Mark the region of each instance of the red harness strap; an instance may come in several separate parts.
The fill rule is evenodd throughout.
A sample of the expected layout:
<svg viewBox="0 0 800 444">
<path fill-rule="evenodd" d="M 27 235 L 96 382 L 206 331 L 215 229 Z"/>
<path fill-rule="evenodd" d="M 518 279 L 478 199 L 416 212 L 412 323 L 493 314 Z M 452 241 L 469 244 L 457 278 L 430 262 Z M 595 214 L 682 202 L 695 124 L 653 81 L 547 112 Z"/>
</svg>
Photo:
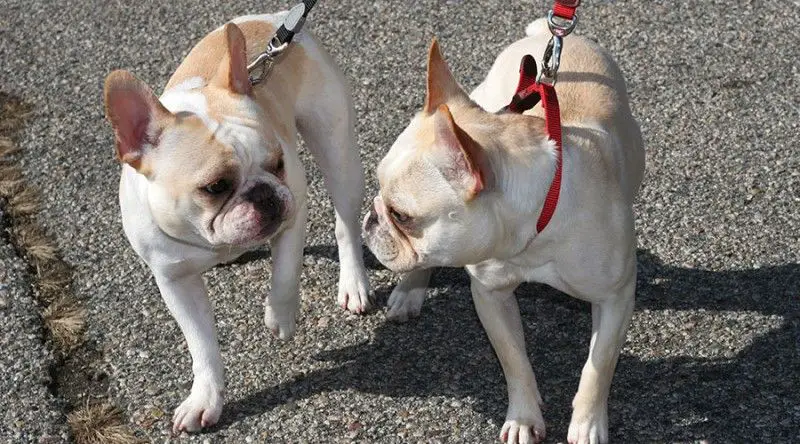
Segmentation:
<svg viewBox="0 0 800 444">
<path fill-rule="evenodd" d="M 545 124 L 547 133 L 550 139 L 556 143 L 556 168 L 554 176 L 546 196 L 543 207 L 536 226 L 537 232 L 542 232 L 552 218 L 558 203 L 562 174 L 562 136 L 559 104 L 554 87 L 546 83 L 536 83 L 536 63 L 532 56 L 526 54 L 521 62 L 520 71 L 520 78 L 516 92 L 506 109 L 511 112 L 522 113 L 527 110 L 533 108 L 540 99 L 545 113 Z"/>
<path fill-rule="evenodd" d="M 553 11 L 554 15 L 566 20 L 571 20 L 574 18 L 575 12 L 580 3 L 580 0 L 555 0 Z"/>
<path fill-rule="evenodd" d="M 545 122 L 546 130 L 551 140 L 555 141 L 556 147 L 556 168 L 553 180 L 546 196 L 542 211 L 537 222 L 537 232 L 542 232 L 549 222 L 555 211 L 559 199 L 562 173 L 562 133 L 559 104 L 555 90 L 553 86 L 545 83 L 538 83 L 542 100 L 542 105 L 545 112 Z"/>
</svg>

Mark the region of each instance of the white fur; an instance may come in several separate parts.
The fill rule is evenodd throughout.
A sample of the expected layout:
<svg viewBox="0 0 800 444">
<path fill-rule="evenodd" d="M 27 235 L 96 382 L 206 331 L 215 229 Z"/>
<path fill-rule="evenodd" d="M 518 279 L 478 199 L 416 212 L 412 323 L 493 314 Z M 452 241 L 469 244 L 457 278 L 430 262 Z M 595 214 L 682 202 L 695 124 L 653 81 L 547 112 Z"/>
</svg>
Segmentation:
<svg viewBox="0 0 800 444">
<path fill-rule="evenodd" d="M 559 203 L 552 220 L 540 234 L 535 226 L 554 173 L 553 142 L 538 139 L 487 150 L 495 183 L 466 202 L 456 194 L 442 191 L 441 187 L 452 186 L 433 165 L 453 162 L 439 146 L 424 146 L 412 136 L 421 117 L 417 116 L 397 140 L 379 166 L 381 198 L 375 198 L 375 209 L 363 220 L 369 246 L 388 268 L 408 272 L 389 298 L 389 317 L 399 321 L 418 315 L 433 266 L 467 266 L 475 308 L 501 364 L 507 381 L 509 405 L 500 438 L 509 443 L 534 443 L 545 438 L 545 424 L 540 408 L 541 398 L 529 360 L 514 290 L 522 282 L 539 281 L 592 304 L 592 331 L 589 356 L 583 368 L 567 439 L 572 444 L 606 443 L 608 439 L 607 397 L 614 370 L 632 313 L 636 276 L 635 235 L 631 205 L 641 183 L 644 166 L 644 152 L 638 127 L 629 110 L 623 78 L 609 56 L 587 40 L 574 36 L 567 37 L 561 72 L 575 70 L 606 78 L 606 82 L 574 82 L 564 84 L 577 97 L 590 98 L 602 93 L 604 99 L 592 104 L 570 102 L 570 94 L 562 95 L 562 113 L 566 110 L 581 118 L 563 124 L 563 174 Z M 512 44 L 499 55 L 486 78 L 469 96 L 486 111 L 494 112 L 507 105 L 517 84 L 520 60 L 525 53 L 540 57 L 550 35 L 542 19 L 528 25 L 528 37 Z M 425 215 L 424 232 L 402 237 L 388 220 L 384 202 L 424 202 L 410 208 Z M 461 114 L 464 131 L 483 136 L 487 143 L 503 139 L 485 135 L 488 116 L 470 108 Z M 432 158 L 427 164 L 408 154 L 420 149 Z M 572 48 L 579 48 L 583 55 L 570 60 Z"/>
<path fill-rule="evenodd" d="M 208 233 L 179 231 L 170 235 L 161 220 L 165 218 L 186 222 L 195 216 L 180 208 L 169 208 L 150 181 L 127 164 L 123 164 L 120 186 L 120 200 L 123 228 L 133 248 L 152 270 L 163 299 L 184 335 L 191 355 L 194 380 L 190 394 L 176 410 L 173 419 L 173 431 L 196 431 L 218 422 L 224 401 L 224 373 L 211 310 L 202 273 L 214 265 L 230 261 L 256 245 L 211 244 Z M 354 139 L 354 113 L 350 91 L 343 76 L 333 61 L 311 36 L 301 33 L 292 44 L 301 46 L 314 65 L 315 72 L 293 95 L 281 88 L 263 91 L 269 98 L 267 106 L 280 105 L 288 122 L 299 130 L 325 177 L 336 211 L 336 234 L 340 258 L 339 304 L 354 312 L 364 312 L 369 306 L 369 285 L 362 257 L 358 214 L 363 194 L 363 173 Z M 299 290 L 307 214 L 305 174 L 297 153 L 297 140 L 285 140 L 277 133 L 265 136 L 266 131 L 259 126 L 262 103 L 247 99 L 241 101 L 243 119 L 225 115 L 219 122 L 209 116 L 207 97 L 199 90 L 207 83 L 201 78 L 191 78 L 166 91 L 161 98 L 162 103 L 170 112 L 186 111 L 198 116 L 219 141 L 233 148 L 241 166 L 241 178 L 245 187 L 254 179 L 270 182 L 273 178 L 260 167 L 269 150 L 283 150 L 285 169 L 285 187 L 275 187 L 283 201 L 293 200 L 292 215 L 270 240 L 273 260 L 271 292 L 265 299 L 264 314 L 265 324 L 278 338 L 287 339 L 294 335 L 296 313 L 299 307 Z M 233 21 L 265 20 L 276 24 L 282 14 L 246 16 Z M 167 149 L 153 155 L 151 160 L 169 165 L 174 160 Z M 278 61 L 272 74 L 287 68 Z M 298 99 L 293 103 L 285 103 L 285 94 Z M 269 78 L 260 88 L 270 88 Z M 192 171 L 180 172 L 191 176 Z"/>
</svg>

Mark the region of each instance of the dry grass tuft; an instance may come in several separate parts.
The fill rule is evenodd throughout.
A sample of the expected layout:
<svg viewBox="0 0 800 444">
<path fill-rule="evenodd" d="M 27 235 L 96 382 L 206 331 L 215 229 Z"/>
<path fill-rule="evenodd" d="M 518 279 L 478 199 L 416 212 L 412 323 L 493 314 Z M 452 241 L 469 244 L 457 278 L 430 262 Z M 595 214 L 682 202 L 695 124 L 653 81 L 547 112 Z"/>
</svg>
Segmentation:
<svg viewBox="0 0 800 444">
<path fill-rule="evenodd" d="M 4 93 L 0 93 L 0 134 L 6 134 L 20 130 L 25 121 L 32 111 L 32 106 L 27 104 L 16 98 Z"/>
<path fill-rule="evenodd" d="M 62 293 L 69 292 L 71 281 L 71 269 L 62 261 L 55 261 L 44 266 L 37 267 L 36 273 L 39 292 L 39 298 L 46 303 L 50 303 L 57 299 Z"/>
<path fill-rule="evenodd" d="M 67 352 L 73 349 L 82 343 L 86 322 L 86 312 L 71 296 L 64 296 L 47 305 L 42 314 L 45 325 L 50 332 L 54 340 L 58 345 L 60 350 Z"/>
<path fill-rule="evenodd" d="M 9 156 L 21 150 L 17 146 L 13 144 L 10 138 L 6 137 L 0 137 L 0 163 Z"/>
<path fill-rule="evenodd" d="M 133 434 L 128 426 L 124 424 L 121 410 L 107 403 L 88 405 L 69 414 L 67 420 L 76 443 L 81 444 L 139 444 L 144 442 Z"/>
<path fill-rule="evenodd" d="M 48 263 L 57 260 L 57 252 L 56 248 L 49 238 L 45 235 L 39 226 L 32 222 L 18 225 L 12 227 L 12 232 L 13 238 L 19 250 L 32 260 L 36 267 L 44 266 Z"/>
<path fill-rule="evenodd" d="M 15 166 L 0 164 L 0 198 L 9 198 L 24 188 L 24 183 L 21 171 Z"/>
<path fill-rule="evenodd" d="M 15 217 L 27 216 L 32 214 L 37 211 L 39 207 L 38 198 L 38 193 L 32 187 L 22 186 L 20 190 L 7 198 L 8 204 L 8 210 L 11 215 Z"/>
</svg>

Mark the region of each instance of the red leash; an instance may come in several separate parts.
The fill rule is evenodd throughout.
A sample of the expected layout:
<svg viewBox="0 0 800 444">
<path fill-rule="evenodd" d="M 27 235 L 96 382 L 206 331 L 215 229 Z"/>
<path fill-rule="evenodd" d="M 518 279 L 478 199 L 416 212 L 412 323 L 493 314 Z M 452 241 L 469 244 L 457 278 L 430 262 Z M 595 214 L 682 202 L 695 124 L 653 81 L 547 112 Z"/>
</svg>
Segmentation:
<svg viewBox="0 0 800 444">
<path fill-rule="evenodd" d="M 552 11 L 555 15 L 564 20 L 573 20 L 575 16 L 575 12 L 577 8 L 580 4 L 580 0 L 556 0 Z"/>
<path fill-rule="evenodd" d="M 563 38 L 573 30 L 577 22 L 575 11 L 581 0 L 556 0 L 553 8 L 548 15 L 548 25 L 553 35 L 544 54 L 542 65 L 542 73 L 538 75 L 535 61 L 531 55 L 524 56 L 520 68 L 520 78 L 516 92 L 506 109 L 511 112 L 520 113 L 532 108 L 541 100 L 545 115 L 545 124 L 548 137 L 556 143 L 556 170 L 536 226 L 537 232 L 541 233 L 550 221 L 556 209 L 560 193 L 562 173 L 562 134 L 559 104 L 554 86 L 559 65 Z"/>
</svg>

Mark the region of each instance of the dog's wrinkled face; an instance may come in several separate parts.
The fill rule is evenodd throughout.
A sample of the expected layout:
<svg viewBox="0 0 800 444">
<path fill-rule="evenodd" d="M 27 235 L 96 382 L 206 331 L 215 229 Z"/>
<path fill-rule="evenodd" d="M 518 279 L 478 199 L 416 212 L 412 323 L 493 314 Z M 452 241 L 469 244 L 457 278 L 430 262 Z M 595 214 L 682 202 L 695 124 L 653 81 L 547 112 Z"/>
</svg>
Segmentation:
<svg viewBox="0 0 800 444">
<path fill-rule="evenodd" d="M 369 214 L 365 217 L 363 226 L 365 239 L 370 249 L 383 264 L 394 271 L 401 272 L 436 266 L 461 266 L 479 262 L 485 259 L 495 241 L 493 210 L 484 190 L 492 181 L 491 168 L 482 147 L 455 123 L 451 109 L 467 119 L 480 118 L 481 111 L 474 106 L 451 75 L 434 40 L 429 54 L 428 71 L 428 92 L 424 110 L 416 116 L 398 138 L 378 167 L 380 191 Z"/>
<path fill-rule="evenodd" d="M 271 128 L 252 99 L 246 68 L 244 37 L 234 24 L 225 27 L 229 55 L 221 64 L 216 76 L 206 85 L 168 93 L 159 101 L 145 84 L 127 72 L 115 71 L 106 78 L 105 94 L 107 115 L 115 129 L 118 158 L 147 177 L 150 183 L 148 198 L 151 213 L 162 230 L 173 237 L 197 244 L 211 246 L 250 246 L 262 242 L 282 229 L 285 222 L 293 218 L 294 198 L 286 184 L 282 141 Z"/>
</svg>

